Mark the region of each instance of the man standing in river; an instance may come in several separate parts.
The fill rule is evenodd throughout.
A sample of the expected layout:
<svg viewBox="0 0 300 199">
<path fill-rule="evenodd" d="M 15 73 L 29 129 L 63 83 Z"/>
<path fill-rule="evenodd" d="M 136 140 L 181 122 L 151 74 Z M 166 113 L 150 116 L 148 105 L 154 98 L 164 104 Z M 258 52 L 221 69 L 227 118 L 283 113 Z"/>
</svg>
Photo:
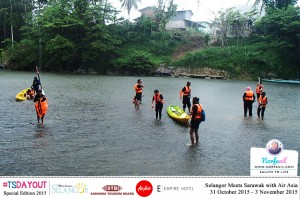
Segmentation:
<svg viewBox="0 0 300 199">
<path fill-rule="evenodd" d="M 135 83 L 134 87 L 136 94 L 133 100 L 135 102 L 136 100 L 140 102 L 142 101 L 142 94 L 144 86 L 141 79 L 138 79 L 136 85 Z"/>
<path fill-rule="evenodd" d="M 260 97 L 260 96 L 264 90 L 264 87 L 261 81 L 260 80 L 256 86 L 256 89 L 257 99 L 261 98 Z"/>
<path fill-rule="evenodd" d="M 157 118 L 161 119 L 163 106 L 164 100 L 163 96 L 162 95 L 159 91 L 160 90 L 155 89 L 157 90 L 154 90 L 154 94 L 152 100 L 152 108 L 154 108 L 153 102 L 154 103 L 155 101 L 156 120 L 157 119 L 159 119 Z"/>
<path fill-rule="evenodd" d="M 189 82 L 187 82 L 187 85 L 180 90 L 180 99 L 182 99 L 183 109 L 184 112 L 185 110 L 186 106 L 187 107 L 190 114 L 191 101 L 190 103 L 191 91 L 191 83 Z"/>
<path fill-rule="evenodd" d="M 257 98 L 258 102 L 258 106 L 257 113 L 259 119 L 260 117 L 263 121 L 264 117 L 264 111 L 265 113 L 266 106 L 268 103 L 267 97 L 265 92 L 262 92 L 262 93 L 258 99 Z"/>
<path fill-rule="evenodd" d="M 252 105 L 255 101 L 255 95 L 253 91 L 252 92 L 251 87 L 247 87 L 245 92 L 243 96 L 244 106 L 244 116 L 247 116 L 247 112 L 249 109 L 249 116 L 252 116 Z"/>
<path fill-rule="evenodd" d="M 190 123 L 190 135 L 191 143 L 192 145 L 199 142 L 199 135 L 198 131 L 200 123 L 201 123 L 202 113 L 203 109 L 201 104 L 198 102 L 200 101 L 198 97 L 193 97 L 193 101 L 192 99 L 193 104 L 192 109 L 190 113 L 191 122 Z"/>
</svg>

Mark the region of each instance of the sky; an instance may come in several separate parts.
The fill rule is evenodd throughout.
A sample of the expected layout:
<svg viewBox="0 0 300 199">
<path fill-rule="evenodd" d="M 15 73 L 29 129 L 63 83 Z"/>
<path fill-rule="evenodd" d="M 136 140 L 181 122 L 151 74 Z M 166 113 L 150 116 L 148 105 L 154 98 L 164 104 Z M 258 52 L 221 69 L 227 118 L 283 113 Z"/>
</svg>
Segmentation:
<svg viewBox="0 0 300 199">
<path fill-rule="evenodd" d="M 212 12 L 216 12 L 221 9 L 226 9 L 231 7 L 235 7 L 242 12 L 250 11 L 255 0 L 174 0 L 174 3 L 178 5 L 177 10 L 192 10 L 193 14 L 192 19 L 194 21 L 210 21 L 213 17 Z M 139 10 L 148 6 L 157 6 L 157 0 L 141 0 L 141 3 L 138 2 L 138 6 L 138 10 L 135 10 L 134 7 L 131 11 L 130 16 L 131 21 L 136 18 L 140 16 Z M 114 7 L 121 11 L 120 16 L 128 19 L 128 15 L 126 10 L 124 10 L 121 6 L 120 0 L 110 0 L 110 1 Z M 300 3 L 298 0 L 298 6 Z"/>
<path fill-rule="evenodd" d="M 244 11 L 250 11 L 253 4 L 255 0 L 174 0 L 174 3 L 178 5 L 176 10 L 192 10 L 193 14 L 194 14 L 192 18 L 193 21 L 209 21 L 211 20 L 213 15 L 211 13 L 219 10 L 223 8 L 226 9 L 226 8 L 235 7 L 239 10 L 243 12 Z M 120 0 L 110 0 L 110 1 L 114 7 L 121 11 L 120 16 L 124 17 L 124 18 L 128 19 L 128 15 L 126 10 L 124 10 L 121 6 Z M 141 3 L 138 2 L 138 9 L 140 9 L 144 8 L 148 6 L 156 6 L 157 4 L 157 0 L 141 0 Z M 140 16 L 140 13 L 137 9 L 136 11 L 133 7 L 130 14 L 130 18 L 131 20 Z"/>
</svg>

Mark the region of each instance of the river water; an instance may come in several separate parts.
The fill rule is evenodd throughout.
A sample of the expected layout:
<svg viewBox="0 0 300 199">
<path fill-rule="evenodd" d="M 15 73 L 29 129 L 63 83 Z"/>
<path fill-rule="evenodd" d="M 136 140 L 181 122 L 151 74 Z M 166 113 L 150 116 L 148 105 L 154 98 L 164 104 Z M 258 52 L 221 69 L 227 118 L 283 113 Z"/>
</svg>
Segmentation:
<svg viewBox="0 0 300 199">
<path fill-rule="evenodd" d="M 265 120 L 258 120 L 255 114 L 251 117 L 244 117 L 242 97 L 246 87 L 250 85 L 254 91 L 256 82 L 179 78 L 145 77 L 141 78 L 145 85 L 143 102 L 139 110 L 135 110 L 132 100 L 134 93 L 133 86 L 139 77 L 106 76 L 40 73 L 42 84 L 49 101 L 49 109 L 45 119 L 45 124 L 42 128 L 37 124 L 33 101 L 15 102 L 15 94 L 31 85 L 35 72 L 13 72 L 2 70 L 0 74 L 0 90 L 2 94 L 0 102 L 0 176 L 250 176 L 250 147 L 265 147 L 267 142 L 272 139 L 279 139 L 284 145 L 285 149 L 300 151 L 300 127 L 299 123 L 300 109 L 300 87 L 296 85 L 269 83 L 264 83 L 269 102 L 265 114 Z M 179 91 L 187 82 L 191 80 L 192 96 L 198 96 L 206 112 L 206 121 L 200 125 L 200 144 L 190 147 L 189 128 L 176 123 L 166 114 L 167 105 L 181 105 L 179 98 Z M 162 120 L 155 120 L 155 113 L 151 106 L 151 101 L 154 89 L 159 89 L 165 98 Z"/>
</svg>

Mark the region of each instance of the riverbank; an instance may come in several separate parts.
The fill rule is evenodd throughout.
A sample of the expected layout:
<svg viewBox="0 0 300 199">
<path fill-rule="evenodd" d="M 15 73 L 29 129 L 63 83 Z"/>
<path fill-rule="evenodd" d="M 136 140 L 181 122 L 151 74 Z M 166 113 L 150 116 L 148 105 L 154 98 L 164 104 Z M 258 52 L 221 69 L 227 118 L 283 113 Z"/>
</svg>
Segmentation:
<svg viewBox="0 0 300 199">
<path fill-rule="evenodd" d="M 175 68 L 174 71 L 175 77 L 180 76 L 195 78 L 208 79 L 230 79 L 230 74 L 223 70 L 211 69 L 213 68 L 203 67 L 205 68 L 193 69 L 179 68 Z"/>
<path fill-rule="evenodd" d="M 218 70 L 206 67 L 205 68 L 197 69 L 192 69 L 180 68 L 170 67 L 160 66 L 157 70 L 153 70 L 150 74 L 145 74 L 135 73 L 127 71 L 126 72 L 120 73 L 117 71 L 108 71 L 104 74 L 99 73 L 90 68 L 87 70 L 77 70 L 72 72 L 68 71 L 53 71 L 43 70 L 40 72 L 48 72 L 56 74 L 72 74 L 93 75 L 104 75 L 125 76 L 138 76 L 159 77 L 172 77 L 176 78 L 183 77 L 197 78 L 204 79 L 220 79 L 227 80 L 232 79 L 229 73 L 223 70 Z M 3 69 L 3 70 L 10 71 L 16 71 L 23 72 L 20 70 L 12 70 L 4 68 Z M 239 80 L 249 80 L 249 78 L 242 78 Z"/>
</svg>

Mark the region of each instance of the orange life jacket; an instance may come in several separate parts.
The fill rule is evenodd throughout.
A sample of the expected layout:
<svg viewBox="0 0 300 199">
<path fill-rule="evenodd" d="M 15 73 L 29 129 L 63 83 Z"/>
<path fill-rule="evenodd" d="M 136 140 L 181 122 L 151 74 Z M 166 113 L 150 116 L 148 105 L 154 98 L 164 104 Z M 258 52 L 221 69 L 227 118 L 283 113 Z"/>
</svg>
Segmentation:
<svg viewBox="0 0 300 199">
<path fill-rule="evenodd" d="M 202 105 L 200 104 L 195 104 L 197 107 L 197 111 L 195 117 L 192 119 L 201 119 L 202 109 Z M 193 115 L 193 109 L 190 114 L 191 114 L 191 118 Z"/>
<path fill-rule="evenodd" d="M 35 108 L 38 115 L 39 118 L 40 116 L 40 118 L 46 114 L 48 109 L 48 103 L 47 99 L 44 101 L 41 100 L 44 98 L 40 98 L 36 103 L 35 101 Z"/>
<path fill-rule="evenodd" d="M 261 94 L 263 91 L 263 85 L 257 85 L 256 88 L 256 92 L 257 94 Z"/>
<path fill-rule="evenodd" d="M 134 88 L 137 94 L 138 93 L 142 93 L 142 85 L 139 89 L 138 86 L 138 85 L 140 85 L 141 84 L 136 84 L 135 83 Z"/>
<path fill-rule="evenodd" d="M 191 90 L 191 88 L 187 86 L 185 86 L 185 91 L 180 90 L 182 91 L 180 91 L 180 96 L 183 96 L 181 95 L 186 96 L 190 96 Z"/>
<path fill-rule="evenodd" d="M 261 107 L 266 107 L 267 102 L 267 98 L 266 95 L 263 99 L 262 96 L 260 96 L 259 100 L 259 104 L 263 106 Z"/>
<path fill-rule="evenodd" d="M 155 94 L 153 95 L 153 99 L 154 99 L 156 103 L 160 103 L 163 104 L 163 98 L 162 100 L 160 96 L 162 95 L 159 93 L 157 95 Z"/>
<path fill-rule="evenodd" d="M 246 95 L 244 99 L 248 101 L 253 101 L 253 95 L 254 95 L 253 91 L 246 91 L 246 93 L 245 91 Z"/>
</svg>

